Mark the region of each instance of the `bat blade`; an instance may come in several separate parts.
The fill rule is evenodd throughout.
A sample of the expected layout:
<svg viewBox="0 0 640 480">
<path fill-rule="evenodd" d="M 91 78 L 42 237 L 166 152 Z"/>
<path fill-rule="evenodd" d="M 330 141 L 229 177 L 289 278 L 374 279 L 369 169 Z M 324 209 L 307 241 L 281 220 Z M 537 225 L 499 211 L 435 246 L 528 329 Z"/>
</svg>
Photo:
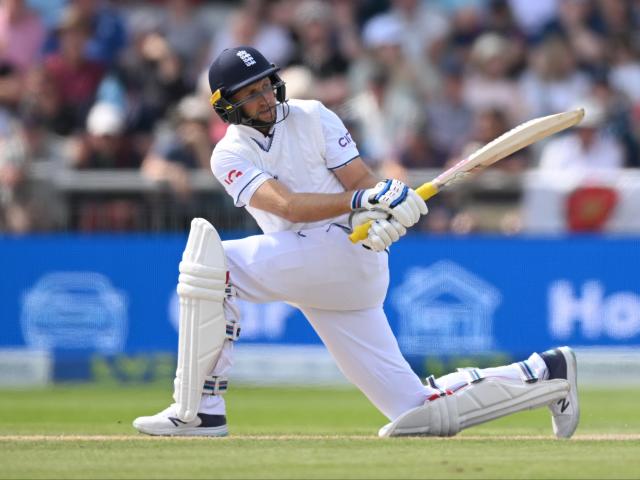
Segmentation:
<svg viewBox="0 0 640 480">
<path fill-rule="evenodd" d="M 463 179 L 472 174 L 485 168 L 502 159 L 544 138 L 573 126 L 580 122 L 584 115 L 584 108 L 555 114 L 530 120 L 518 126 L 498 137 L 438 176 L 431 182 L 439 189 L 444 186 L 449 185 Z"/>
<path fill-rule="evenodd" d="M 467 177 L 520 150 L 542 139 L 578 124 L 584 116 L 584 109 L 580 108 L 575 110 L 555 114 L 530 120 L 510 130 L 492 141 L 441 174 L 433 180 L 422 185 L 415 190 L 425 201 L 439 192 L 442 187 L 452 184 Z M 366 239 L 371 221 L 354 228 L 353 232 L 349 237 L 353 243 Z"/>
</svg>

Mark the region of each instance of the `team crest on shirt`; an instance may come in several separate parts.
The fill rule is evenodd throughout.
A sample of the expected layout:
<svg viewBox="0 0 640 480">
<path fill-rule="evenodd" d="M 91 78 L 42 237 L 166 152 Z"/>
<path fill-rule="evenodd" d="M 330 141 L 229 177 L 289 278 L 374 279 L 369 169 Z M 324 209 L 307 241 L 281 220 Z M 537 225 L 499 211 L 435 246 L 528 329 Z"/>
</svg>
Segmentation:
<svg viewBox="0 0 640 480">
<path fill-rule="evenodd" d="M 227 175 L 225 180 L 224 181 L 227 185 L 231 185 L 236 179 L 243 175 L 243 172 L 235 169 L 232 169 Z"/>
<path fill-rule="evenodd" d="M 236 54 L 244 63 L 247 67 L 254 65 L 256 62 L 250 53 L 249 53 L 245 50 L 241 50 L 236 53 Z"/>
</svg>

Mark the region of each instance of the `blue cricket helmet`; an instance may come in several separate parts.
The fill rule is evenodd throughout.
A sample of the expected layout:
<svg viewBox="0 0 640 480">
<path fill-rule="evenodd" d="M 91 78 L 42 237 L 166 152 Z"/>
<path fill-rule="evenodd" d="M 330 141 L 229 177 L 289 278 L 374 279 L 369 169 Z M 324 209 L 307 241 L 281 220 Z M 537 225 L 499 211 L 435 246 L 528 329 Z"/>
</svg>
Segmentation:
<svg viewBox="0 0 640 480">
<path fill-rule="evenodd" d="M 253 125 L 252 119 L 243 118 L 240 104 L 235 104 L 231 101 L 231 97 L 244 87 L 264 78 L 269 77 L 274 88 L 277 101 L 282 104 L 286 103 L 286 97 L 285 84 L 277 73 L 281 68 L 271 63 L 256 49 L 249 46 L 240 46 L 233 48 L 225 49 L 211 64 L 208 74 L 209 85 L 212 93 L 210 101 L 217 114 L 227 123 Z"/>
</svg>

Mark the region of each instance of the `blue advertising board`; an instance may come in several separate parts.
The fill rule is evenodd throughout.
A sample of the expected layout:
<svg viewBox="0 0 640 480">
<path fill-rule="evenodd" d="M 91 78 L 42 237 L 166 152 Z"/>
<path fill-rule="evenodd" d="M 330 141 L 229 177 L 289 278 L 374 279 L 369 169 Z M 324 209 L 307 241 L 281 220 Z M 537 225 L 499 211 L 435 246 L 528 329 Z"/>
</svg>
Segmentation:
<svg viewBox="0 0 640 480">
<path fill-rule="evenodd" d="M 386 303 L 388 317 L 403 352 L 411 360 L 429 357 L 499 353 L 517 358 L 559 344 L 586 346 L 640 346 L 640 238 L 569 236 L 556 238 L 410 235 L 393 247 L 390 255 L 391 283 Z M 45 236 L 0 238 L 0 320 L 0 348 L 27 348 L 52 351 L 59 362 L 56 377 L 73 376 L 73 365 L 82 358 L 175 354 L 177 342 L 177 267 L 186 238 L 182 235 L 111 235 L 107 236 Z M 278 346 L 320 345 L 320 341 L 300 312 L 285 304 L 254 305 L 241 302 L 242 322 L 241 343 Z M 165 362 L 166 370 L 171 371 L 171 360 Z"/>
</svg>

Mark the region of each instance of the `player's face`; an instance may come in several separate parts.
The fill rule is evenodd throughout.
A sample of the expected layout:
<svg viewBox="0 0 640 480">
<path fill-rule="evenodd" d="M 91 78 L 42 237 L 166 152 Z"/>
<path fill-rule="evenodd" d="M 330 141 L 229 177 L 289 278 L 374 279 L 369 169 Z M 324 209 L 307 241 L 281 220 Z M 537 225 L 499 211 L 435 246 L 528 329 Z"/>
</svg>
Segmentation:
<svg viewBox="0 0 640 480">
<path fill-rule="evenodd" d="M 272 84 L 269 78 L 265 78 L 245 87 L 237 92 L 232 98 L 233 103 L 241 103 L 244 114 L 248 117 L 266 123 L 270 123 L 275 121 L 276 107 L 276 100 Z"/>
</svg>

